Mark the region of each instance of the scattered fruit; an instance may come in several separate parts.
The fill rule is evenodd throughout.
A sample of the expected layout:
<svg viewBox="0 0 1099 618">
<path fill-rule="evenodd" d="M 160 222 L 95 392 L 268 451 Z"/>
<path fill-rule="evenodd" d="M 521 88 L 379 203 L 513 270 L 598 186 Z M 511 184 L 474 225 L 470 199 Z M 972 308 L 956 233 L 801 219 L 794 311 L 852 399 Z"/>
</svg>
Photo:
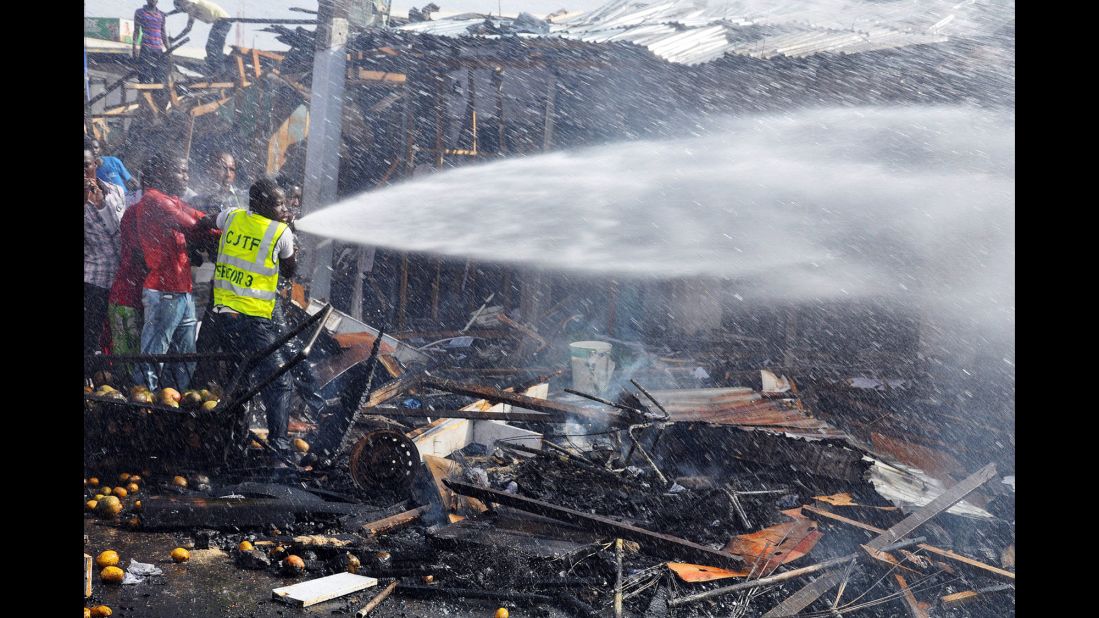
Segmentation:
<svg viewBox="0 0 1099 618">
<path fill-rule="evenodd" d="M 84 608 L 84 618 L 91 618 L 92 614 L 91 615 L 91 610 L 88 608 Z"/>
<path fill-rule="evenodd" d="M 187 481 L 185 477 L 181 476 L 175 476 L 172 480 L 172 485 L 183 488 L 187 488 Z"/>
<path fill-rule="evenodd" d="M 126 525 L 133 529 L 138 529 L 141 525 L 141 519 L 135 516 L 127 520 Z"/>
<path fill-rule="evenodd" d="M 109 606 L 103 605 L 98 606 L 94 607 L 90 610 L 90 615 L 94 618 L 105 618 L 111 616 L 113 612 Z"/>
<path fill-rule="evenodd" d="M 139 510 L 138 511 L 142 510 L 142 501 L 140 500 L 136 500 L 138 501 L 135 501 L 133 506 L 135 510 Z"/>
<path fill-rule="evenodd" d="M 295 555 L 290 555 L 285 558 L 283 562 L 285 566 L 296 571 L 300 571 L 304 570 L 305 566 L 304 561 L 299 556 Z"/>
<path fill-rule="evenodd" d="M 197 407 L 203 403 L 202 395 L 195 391 L 187 391 L 183 396 L 181 402 L 184 406 L 190 408 Z"/>
<path fill-rule="evenodd" d="M 131 475 L 128 473 L 124 472 L 119 475 L 119 480 L 123 482 L 124 482 L 128 481 Z"/>
<path fill-rule="evenodd" d="M 173 560 L 178 563 L 184 562 L 190 559 L 190 555 L 189 551 L 183 548 L 178 547 L 173 549 L 170 555 Z"/>
<path fill-rule="evenodd" d="M 113 489 L 112 494 L 120 498 L 124 498 L 128 496 L 128 492 L 126 488 L 120 486 Z"/>
<path fill-rule="evenodd" d="M 251 551 L 255 549 L 252 543 L 246 540 L 237 545 L 240 551 Z"/>
<path fill-rule="evenodd" d="M 116 566 L 109 566 L 101 570 L 100 576 L 103 582 L 109 584 L 120 584 L 123 580 L 125 575 L 123 570 Z"/>
<path fill-rule="evenodd" d="M 120 561 L 120 556 L 115 550 L 105 550 L 98 555 L 96 559 L 96 563 L 99 568 L 104 568 L 118 565 Z"/>
<path fill-rule="evenodd" d="M 430 575 L 424 575 L 421 579 L 423 584 L 430 584 L 434 583 L 435 579 L 434 576 L 429 574 Z"/>
<path fill-rule="evenodd" d="M 138 484 L 131 482 L 126 487 L 126 491 L 131 494 L 137 493 L 140 488 Z"/>
<path fill-rule="evenodd" d="M 205 401 L 202 405 L 202 409 L 205 411 L 214 411 L 217 407 L 219 402 L 215 400 L 211 400 L 209 401 Z"/>
<path fill-rule="evenodd" d="M 85 503 L 88 511 L 95 511 L 98 503 L 98 500 L 89 500 Z"/>
<path fill-rule="evenodd" d="M 310 445 L 304 440 L 300 438 L 296 438 L 293 442 L 293 446 L 298 452 L 302 453 L 306 453 L 309 451 Z"/>
<path fill-rule="evenodd" d="M 131 476 L 129 480 L 133 483 L 138 483 L 142 482 L 142 477 L 136 474 Z"/>
<path fill-rule="evenodd" d="M 183 396 L 175 389 L 170 387 L 164 387 L 159 393 L 158 397 L 162 403 L 167 403 L 170 401 L 178 404 Z"/>
<path fill-rule="evenodd" d="M 87 484 L 93 486 L 91 487 L 95 487 L 99 486 L 100 482 L 98 478 L 96 477 L 91 477 L 87 480 Z"/>
<path fill-rule="evenodd" d="M 505 608 L 498 608 L 494 614 L 494 618 L 509 618 L 509 611 Z"/>
<path fill-rule="evenodd" d="M 122 511 L 123 507 L 118 497 L 111 495 L 113 496 L 105 496 L 101 499 L 97 501 L 96 511 L 103 517 L 111 517 L 116 516 Z"/>
</svg>

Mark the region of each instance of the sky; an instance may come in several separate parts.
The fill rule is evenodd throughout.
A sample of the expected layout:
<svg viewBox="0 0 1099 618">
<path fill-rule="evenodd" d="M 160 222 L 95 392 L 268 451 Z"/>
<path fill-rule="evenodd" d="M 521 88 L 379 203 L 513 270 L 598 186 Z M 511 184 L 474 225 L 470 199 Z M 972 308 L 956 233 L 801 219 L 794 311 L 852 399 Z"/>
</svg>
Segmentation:
<svg viewBox="0 0 1099 618">
<path fill-rule="evenodd" d="M 606 4 L 607 0 L 393 0 L 391 15 L 405 16 L 410 7 L 420 7 L 434 1 L 441 9 L 441 15 L 466 12 L 497 13 L 501 8 L 505 15 L 515 15 L 522 11 L 542 16 L 563 8 L 573 11 L 587 11 Z M 246 17 L 263 17 L 300 19 L 310 17 L 300 12 L 289 11 L 290 6 L 317 10 L 317 0 L 222 0 L 217 3 L 235 17 L 240 11 Z M 134 11 L 144 4 L 144 0 L 86 0 L 83 13 L 88 17 L 116 17 L 132 19 Z M 259 32 L 263 25 L 240 25 L 243 30 L 243 47 L 257 46 L 263 49 L 281 50 L 287 48 L 268 33 Z M 192 30 L 187 46 L 203 49 L 210 27 L 197 21 Z M 177 15 L 168 19 L 168 33 L 176 33 L 183 29 L 187 21 L 186 15 Z M 167 13 L 172 10 L 172 0 L 160 0 L 158 6 Z M 236 44 L 236 29 L 229 36 L 227 44 Z"/>
</svg>

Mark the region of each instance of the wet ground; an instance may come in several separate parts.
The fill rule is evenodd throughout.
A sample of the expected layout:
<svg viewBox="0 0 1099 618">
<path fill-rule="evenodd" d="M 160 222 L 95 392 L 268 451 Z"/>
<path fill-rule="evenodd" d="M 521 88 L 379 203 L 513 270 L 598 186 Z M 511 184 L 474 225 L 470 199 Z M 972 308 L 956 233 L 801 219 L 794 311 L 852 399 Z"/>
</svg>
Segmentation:
<svg viewBox="0 0 1099 618">
<path fill-rule="evenodd" d="M 121 529 L 89 517 L 84 524 L 84 532 L 89 538 L 83 551 L 93 557 L 103 550 L 112 549 L 120 553 L 124 567 L 131 559 L 153 564 L 163 570 L 163 575 L 150 578 L 140 584 L 123 586 L 101 584 L 97 573 L 93 582 L 93 595 L 84 605 L 88 607 L 104 603 L 112 608 L 114 617 L 176 617 L 183 616 L 251 618 L 352 615 L 380 591 L 382 586 L 303 609 L 291 607 L 271 599 L 272 588 L 295 584 L 316 577 L 308 574 L 298 577 L 278 577 L 263 571 L 244 570 L 234 565 L 227 553 L 218 549 L 192 550 L 189 562 L 176 564 L 168 557 L 171 550 L 190 541 L 190 535 L 159 532 L 143 532 Z M 369 615 L 380 618 L 445 617 L 491 618 L 500 604 L 470 600 L 459 602 L 403 598 L 394 593 Z M 554 610 L 526 610 L 520 607 L 509 607 L 511 617 L 536 616 L 554 618 L 567 615 Z"/>
</svg>

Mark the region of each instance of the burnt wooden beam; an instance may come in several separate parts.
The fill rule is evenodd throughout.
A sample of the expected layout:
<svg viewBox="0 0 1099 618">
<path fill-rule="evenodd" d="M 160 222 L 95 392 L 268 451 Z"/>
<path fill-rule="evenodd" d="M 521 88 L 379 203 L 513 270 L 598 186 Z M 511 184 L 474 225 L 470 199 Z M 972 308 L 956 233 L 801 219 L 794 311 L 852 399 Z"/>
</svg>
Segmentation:
<svg viewBox="0 0 1099 618">
<path fill-rule="evenodd" d="M 564 415 L 533 412 L 500 412 L 469 410 L 433 410 L 418 408 L 374 408 L 369 411 L 372 415 L 411 418 L 450 418 L 488 420 L 519 421 L 530 422 L 551 422 L 562 423 L 568 420 Z"/>
<path fill-rule="evenodd" d="M 450 380 L 426 376 L 422 379 L 422 385 L 444 391 L 483 399 L 496 403 L 506 403 L 519 407 L 544 413 L 572 415 L 579 418 L 601 418 L 612 421 L 626 421 L 620 413 L 612 411 L 602 411 L 596 412 L 566 403 L 531 397 L 515 393 L 506 392 L 492 387 L 461 383 Z"/>
<path fill-rule="evenodd" d="M 997 474 L 995 464 L 988 465 L 956 484 L 926 505 L 918 509 L 899 523 L 884 531 L 861 548 L 872 557 L 885 552 L 886 546 L 909 533 L 963 499 Z M 820 578 L 806 586 L 765 614 L 763 618 L 782 618 L 795 615 L 807 607 L 842 578 L 834 574 Z"/>
<path fill-rule="evenodd" d="M 677 537 L 647 530 L 631 525 L 618 522 L 610 518 L 578 511 L 546 502 L 454 481 L 444 480 L 446 486 L 457 493 L 567 522 L 596 533 L 638 542 L 644 550 L 655 551 L 664 556 L 689 558 L 702 561 L 701 563 L 740 567 L 745 565 L 743 558 Z"/>
<path fill-rule="evenodd" d="M 958 553 L 927 544 L 921 544 L 916 547 L 929 553 L 937 555 L 1014 581 L 1016 577 L 1015 573 L 988 564 Z M 801 509 L 837 522 L 860 528 L 880 535 L 884 530 L 837 514 L 811 505 L 805 505 Z"/>
</svg>

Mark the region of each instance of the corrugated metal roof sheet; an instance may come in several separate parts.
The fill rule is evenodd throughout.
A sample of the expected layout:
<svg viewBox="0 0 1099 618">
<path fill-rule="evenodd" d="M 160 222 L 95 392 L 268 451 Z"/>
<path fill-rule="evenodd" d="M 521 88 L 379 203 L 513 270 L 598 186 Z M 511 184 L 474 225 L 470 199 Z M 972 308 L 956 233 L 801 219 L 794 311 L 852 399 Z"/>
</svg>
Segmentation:
<svg viewBox="0 0 1099 618">
<path fill-rule="evenodd" d="M 993 5 L 975 0 L 959 3 L 954 0 L 930 0 L 920 3 L 880 3 L 863 0 L 837 0 L 823 4 L 806 0 L 730 2 L 712 6 L 692 0 L 613 0 L 595 11 L 562 19 L 552 25 L 550 36 L 593 42 L 627 41 L 642 46 L 670 62 L 691 65 L 709 62 L 728 53 L 769 59 L 777 56 L 802 57 L 822 53 L 854 53 L 947 41 L 947 33 L 969 32 L 981 24 L 993 23 L 1002 16 L 1014 18 L 1014 1 Z M 488 16 L 468 14 L 433 21 L 408 24 L 401 29 L 446 36 L 465 36 Z M 493 22 L 507 27 L 514 19 L 491 16 Z"/>
</svg>

